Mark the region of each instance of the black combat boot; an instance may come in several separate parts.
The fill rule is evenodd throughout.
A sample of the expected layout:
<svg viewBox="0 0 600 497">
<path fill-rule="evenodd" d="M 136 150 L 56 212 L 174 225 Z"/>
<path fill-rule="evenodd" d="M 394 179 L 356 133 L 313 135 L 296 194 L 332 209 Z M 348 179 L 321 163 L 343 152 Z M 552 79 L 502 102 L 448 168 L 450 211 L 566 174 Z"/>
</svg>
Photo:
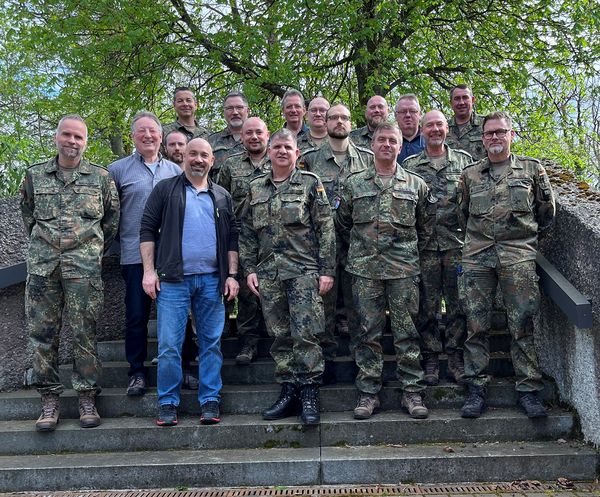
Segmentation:
<svg viewBox="0 0 600 497">
<path fill-rule="evenodd" d="M 479 418 L 486 409 L 485 397 L 487 392 L 485 387 L 469 385 L 468 390 L 469 390 L 469 394 L 461 410 L 461 416 L 464 418 Z"/>
<path fill-rule="evenodd" d="M 303 425 L 318 425 L 320 422 L 320 410 L 319 389 L 319 385 L 315 384 L 308 384 L 301 387 L 300 395 L 301 401 L 301 407 L 300 420 Z"/>
<path fill-rule="evenodd" d="M 299 400 L 296 386 L 288 382 L 284 382 L 281 387 L 281 392 L 279 397 L 271 407 L 263 412 L 263 419 L 268 420 L 275 420 L 298 414 L 299 408 Z"/>
<path fill-rule="evenodd" d="M 519 392 L 519 397 L 518 404 L 522 407 L 529 418 L 540 418 L 547 417 L 548 413 L 546 409 L 539 399 L 536 392 Z"/>
</svg>

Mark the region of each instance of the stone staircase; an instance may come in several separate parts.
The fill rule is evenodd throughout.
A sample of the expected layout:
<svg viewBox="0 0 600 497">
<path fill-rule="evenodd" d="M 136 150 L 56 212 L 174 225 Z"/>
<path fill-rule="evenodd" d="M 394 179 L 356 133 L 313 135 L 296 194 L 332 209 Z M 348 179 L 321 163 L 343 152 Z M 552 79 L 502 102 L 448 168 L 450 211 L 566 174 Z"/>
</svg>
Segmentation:
<svg viewBox="0 0 600 497">
<path fill-rule="evenodd" d="M 120 341 L 99 343 L 99 350 L 104 366 L 98 409 L 104 420 L 99 428 L 83 430 L 78 426 L 77 397 L 71 389 L 61 397 L 61 422 L 54 433 L 36 433 L 33 421 L 39 414 L 39 396 L 32 389 L 0 394 L 0 491 L 237 486 L 404 483 L 441 483 L 491 481 L 511 481 L 520 479 L 551 480 L 563 477 L 578 481 L 597 478 L 600 459 L 596 451 L 577 440 L 576 422 L 572 413 L 557 404 L 553 383 L 548 382 L 542 396 L 552 407 L 548 419 L 530 420 L 515 406 L 516 396 L 508 350 L 508 335 L 496 330 L 491 337 L 493 356 L 490 369 L 496 378 L 489 388 L 489 410 L 479 419 L 461 419 L 459 412 L 465 393 L 459 386 L 444 382 L 427 390 L 425 401 L 431 412 L 428 420 L 413 420 L 399 408 L 401 392 L 394 378 L 394 357 L 386 356 L 384 375 L 386 383 L 381 396 L 383 412 L 360 422 L 351 418 L 357 395 L 352 382 L 355 369 L 349 356 L 347 339 L 340 339 L 340 356 L 336 362 L 338 384 L 321 388 L 322 420 L 320 427 L 302 427 L 295 418 L 264 422 L 259 413 L 276 399 L 280 389 L 273 381 L 274 366 L 268 355 L 269 339 L 260 340 L 259 360 L 244 368 L 234 363 L 237 346 L 235 338 L 223 339 L 224 366 L 223 370 L 222 423 L 212 426 L 200 426 L 197 392 L 182 391 L 179 426 L 168 428 L 154 425 L 157 400 L 155 387 L 142 398 L 128 398 L 125 394 L 127 365 L 124 361 L 124 344 Z M 61 368 L 62 380 L 68 385 L 70 365 Z M 391 336 L 384 336 L 384 351 L 393 351 Z M 155 385 L 156 366 L 150 366 L 150 385 Z M 156 340 L 150 340 L 149 357 L 156 355 Z M 442 375 L 446 365 L 442 360 Z"/>
</svg>

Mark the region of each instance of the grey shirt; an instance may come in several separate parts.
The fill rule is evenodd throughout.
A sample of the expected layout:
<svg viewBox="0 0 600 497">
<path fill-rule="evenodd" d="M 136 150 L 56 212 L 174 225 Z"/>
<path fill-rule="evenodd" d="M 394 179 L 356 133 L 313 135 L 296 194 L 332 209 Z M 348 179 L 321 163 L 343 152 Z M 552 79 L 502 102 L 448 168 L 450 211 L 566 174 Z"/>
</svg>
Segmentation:
<svg viewBox="0 0 600 497">
<path fill-rule="evenodd" d="M 121 252 L 121 265 L 142 263 L 139 245 L 139 237 L 141 220 L 147 198 L 154 187 L 160 181 L 181 174 L 181 170 L 178 165 L 161 157 L 158 162 L 154 172 L 144 163 L 144 159 L 137 151 L 131 155 L 116 161 L 109 166 L 109 172 L 116 185 L 120 200 L 121 210 L 119 233 Z"/>
</svg>

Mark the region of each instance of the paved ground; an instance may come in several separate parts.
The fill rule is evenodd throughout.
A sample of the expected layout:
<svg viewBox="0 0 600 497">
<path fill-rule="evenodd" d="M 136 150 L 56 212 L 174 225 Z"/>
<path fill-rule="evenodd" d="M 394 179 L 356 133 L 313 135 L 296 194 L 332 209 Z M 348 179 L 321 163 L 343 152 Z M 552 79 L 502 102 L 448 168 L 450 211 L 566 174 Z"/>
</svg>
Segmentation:
<svg viewBox="0 0 600 497">
<path fill-rule="evenodd" d="M 407 496 L 448 497 L 600 497 L 600 484 L 598 480 L 591 482 L 572 482 L 564 479 L 555 482 L 521 481 L 506 483 L 476 483 L 433 485 L 395 485 L 361 486 L 265 487 L 249 487 L 239 488 L 229 487 L 188 489 L 188 488 L 131 490 L 95 490 L 4 493 L 0 493 L 0 497 L 384 497 Z"/>
</svg>

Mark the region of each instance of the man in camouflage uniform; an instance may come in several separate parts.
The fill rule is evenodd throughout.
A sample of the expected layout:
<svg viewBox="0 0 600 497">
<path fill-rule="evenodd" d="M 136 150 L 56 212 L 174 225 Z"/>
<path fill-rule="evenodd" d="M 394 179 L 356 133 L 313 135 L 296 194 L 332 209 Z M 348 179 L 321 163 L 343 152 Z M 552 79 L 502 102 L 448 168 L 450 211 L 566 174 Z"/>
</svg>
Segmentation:
<svg viewBox="0 0 600 497">
<path fill-rule="evenodd" d="M 421 349 L 424 359 L 424 380 L 429 385 L 436 385 L 439 380 L 439 354 L 445 349 L 448 359 L 448 378 L 456 382 L 461 382 L 464 371 L 462 349 L 466 333 L 465 317 L 460 308 L 457 285 L 457 268 L 460 264 L 464 233 L 459 224 L 458 208 L 456 200 L 456 187 L 464 167 L 472 162 L 470 155 L 464 151 L 451 149 L 444 144 L 449 126 L 443 113 L 437 110 L 432 110 L 423 117 L 421 128 L 426 147 L 424 151 L 406 159 L 402 165 L 404 169 L 417 173 L 425 180 L 430 190 L 432 202 L 428 204 L 429 214 L 435 218 L 435 226 L 430 239 L 426 241 L 420 255 L 421 277 L 420 308 L 417 323 L 417 328 L 421 337 Z M 443 296 L 446 308 L 445 347 L 443 345 L 437 316 Z"/>
<path fill-rule="evenodd" d="M 302 151 L 315 146 L 310 140 L 309 128 L 304 122 L 304 118 L 306 114 L 306 109 L 305 100 L 301 92 L 295 89 L 289 89 L 283 96 L 281 102 L 282 113 L 285 120 L 284 128 L 288 129 L 295 135 L 298 148 Z"/>
<path fill-rule="evenodd" d="M 475 162 L 487 156 L 482 139 L 482 130 L 483 117 L 476 114 L 473 108 L 475 99 L 470 88 L 466 84 L 461 84 L 454 87 L 450 93 L 450 101 L 454 114 L 449 123 L 449 131 L 446 142 L 452 149 L 461 149 L 467 151 L 472 157 Z"/>
<path fill-rule="evenodd" d="M 319 387 L 323 370 L 323 357 L 319 341 L 324 325 L 322 296 L 331 290 L 334 283 L 335 267 L 335 235 L 331 211 L 323 185 L 316 175 L 296 168 L 295 164 L 299 154 L 294 134 L 289 130 L 283 128 L 274 134 L 269 145 L 269 156 L 272 168 L 271 172 L 258 177 L 250 183 L 250 190 L 242 209 L 243 218 L 240 256 L 250 290 L 260 297 L 267 329 L 274 340 L 270 351 L 276 365 L 276 381 L 282 384 L 280 397 L 270 408 L 263 412 L 263 418 L 269 420 L 278 419 L 298 413 L 298 395 L 300 399 L 300 419 L 303 424 L 311 425 L 320 423 L 319 400 Z"/>
<path fill-rule="evenodd" d="M 236 217 L 240 220 L 241 208 L 250 189 L 250 181 L 258 176 L 268 173 L 271 167 L 267 151 L 269 133 L 266 125 L 259 117 L 252 117 L 244 122 L 242 129 L 242 142 L 245 148 L 245 152 L 233 155 L 227 159 L 221 168 L 217 181 L 222 186 L 230 192 Z M 242 277 L 238 299 L 237 333 L 240 344 L 240 351 L 236 357 L 236 363 L 240 365 L 248 365 L 256 358 L 262 314 L 258 297 L 250 291 L 246 283 Z M 243 267 L 240 273 L 244 274 Z"/>
<path fill-rule="evenodd" d="M 195 118 L 195 114 L 197 109 L 197 99 L 189 87 L 179 87 L 174 90 L 173 105 L 177 116 L 177 120 L 171 123 L 165 124 L 161 127 L 164 139 L 174 130 L 181 131 L 186 137 L 188 142 L 195 137 L 206 138 L 212 133 L 209 130 L 199 125 Z M 163 154 L 165 143 L 163 143 Z"/>
<path fill-rule="evenodd" d="M 248 101 L 244 94 L 240 92 L 231 92 L 225 98 L 223 105 L 224 117 L 227 124 L 226 128 L 209 136 L 208 141 L 212 148 L 215 159 L 213 167 L 211 171 L 211 179 L 216 180 L 220 169 L 229 156 L 238 153 L 243 152 L 244 148 L 242 142 L 242 127 L 244 123 L 248 118 L 249 112 Z"/>
<path fill-rule="evenodd" d="M 374 131 L 380 123 L 387 121 L 389 113 L 389 108 L 385 99 L 381 96 L 375 95 L 368 100 L 365 112 L 365 117 L 367 125 L 361 128 L 356 129 L 350 132 L 349 139 L 355 144 L 366 148 L 370 148 Z"/>
<path fill-rule="evenodd" d="M 374 167 L 353 175 L 345 182 L 341 202 L 336 214 L 336 226 L 340 235 L 349 246 L 346 270 L 353 275 L 352 286 L 355 307 L 359 317 L 360 331 L 354 350 L 355 360 L 359 370 L 355 382 L 360 393 L 354 416 L 358 419 L 368 419 L 380 405 L 378 394 L 382 386 L 383 355 L 381 340 L 385 325 L 385 309 L 389 309 L 397 363 L 397 375 L 403 391 L 402 404 L 413 418 L 426 418 L 429 412 L 422 402 L 421 393 L 426 388 L 420 361 L 419 335 L 413 322 L 417 315 L 419 303 L 419 250 L 431 236 L 432 220 L 427 214 L 428 190 L 425 180 L 397 165 L 396 160 L 402 141 L 400 131 L 395 123 L 381 123 L 375 131 L 372 146 L 375 156 Z"/>
<path fill-rule="evenodd" d="M 330 107 L 329 101 L 319 95 L 310 101 L 306 117 L 309 129 L 308 134 L 306 138 L 310 147 L 312 147 L 307 149 L 305 147 L 302 151 L 314 149 L 317 149 L 323 145 L 328 141 L 328 136 L 326 116 L 327 112 Z"/>
<path fill-rule="evenodd" d="M 511 355 L 517 381 L 516 388 L 519 393 L 519 403 L 530 417 L 543 417 L 548 414 L 536 394 L 544 387 L 534 346 L 533 317 L 538 309 L 540 299 L 535 259 L 537 250 L 538 234 L 552 224 L 555 213 L 554 195 L 546 172 L 538 160 L 511 154 L 511 143 L 514 137 L 511 118 L 506 112 L 495 112 L 485 117 L 483 123 L 483 141 L 488 157 L 464 169 L 457 191 L 459 205 L 467 227 L 462 259 L 464 272 L 459 278 L 459 287 L 466 312 L 468 334 L 464 345 L 465 379 L 469 387 L 469 395 L 460 413 L 464 417 L 479 417 L 485 409 L 486 388 L 489 379 L 485 372 L 489 362 L 488 333 L 490 329 L 491 310 L 498 284 L 507 310 L 508 328 L 512 336 Z"/>
<path fill-rule="evenodd" d="M 310 149 L 304 153 L 300 160 L 300 167 L 314 173 L 321 179 L 334 215 L 340 203 L 342 194 L 342 184 L 349 175 L 373 167 L 373 154 L 371 150 L 353 145 L 348 138 L 351 126 L 351 117 L 349 109 L 344 104 L 335 104 L 326 112 L 327 128 L 329 142 L 324 144 L 320 149 Z M 339 317 L 342 321 L 341 328 L 348 334 L 348 320 L 345 312 L 352 313 L 351 277 L 344 269 L 346 262 L 346 250 L 339 250 L 337 256 L 337 283 L 332 291 L 327 293 L 323 298 L 325 313 L 325 330 L 321 340 L 325 363 L 324 383 L 332 383 L 336 380 L 335 376 L 334 361 L 337 349 L 337 342 L 334 335 L 336 323 L 336 303 L 338 299 L 338 290 L 343 294 L 345 289 L 346 294 L 342 296 Z M 350 315 L 350 322 L 356 325 L 356 316 Z M 353 332 L 351 338 L 357 335 Z"/>
<path fill-rule="evenodd" d="M 101 421 L 95 407 L 95 395 L 101 391 L 97 383 L 101 368 L 96 349 L 96 325 L 103 302 L 103 286 L 101 276 L 101 263 L 103 254 L 116 235 L 119 221 L 119 204 L 117 192 L 107 170 L 82 159 L 87 143 L 87 126 L 79 115 L 67 115 L 60 120 L 55 137 L 58 155 L 49 161 L 31 166 L 27 171 L 21 190 L 21 210 L 29 241 L 27 260 L 26 311 L 30 340 L 33 350 L 33 382 L 42 396 L 42 412 L 36 423 L 37 431 L 53 431 L 59 420 L 59 395 L 64 391 L 59 379 L 58 351 L 63 312 L 67 312 L 73 336 L 73 361 L 72 386 L 79 396 L 80 425 L 85 428 L 98 426 Z"/>
</svg>

